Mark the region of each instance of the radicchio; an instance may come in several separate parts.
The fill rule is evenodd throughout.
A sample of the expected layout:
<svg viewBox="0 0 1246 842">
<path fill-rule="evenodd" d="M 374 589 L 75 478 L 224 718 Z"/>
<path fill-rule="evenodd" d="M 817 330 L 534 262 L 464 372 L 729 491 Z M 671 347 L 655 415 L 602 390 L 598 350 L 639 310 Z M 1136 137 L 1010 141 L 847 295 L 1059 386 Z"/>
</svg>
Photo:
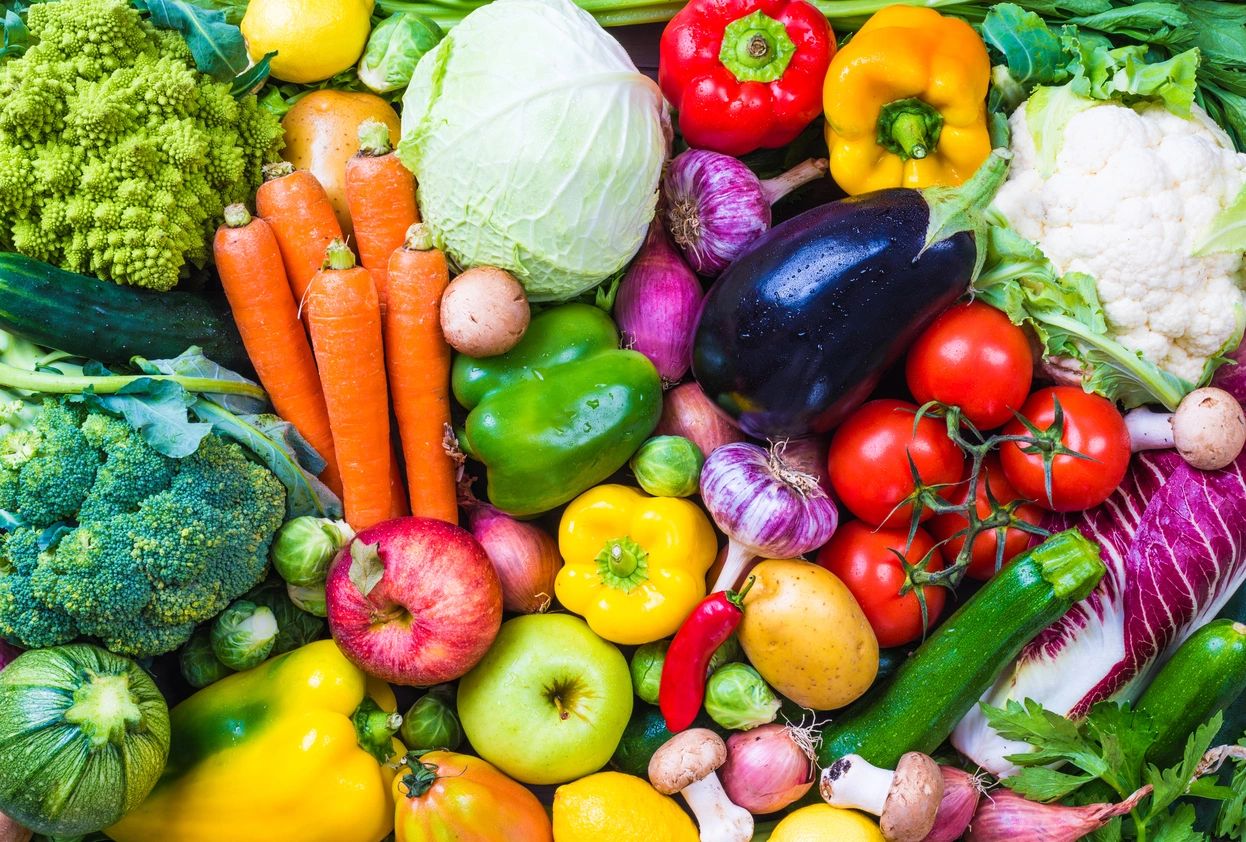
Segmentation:
<svg viewBox="0 0 1246 842">
<path fill-rule="evenodd" d="M 0 670 L 2 670 L 20 654 L 21 650 L 13 646 L 0 638 Z"/>
<path fill-rule="evenodd" d="M 1173 451 L 1158 451 L 1137 456 L 1124 482 L 1106 503 L 1090 511 L 1051 516 L 1044 526 L 1054 532 L 1074 526 L 1100 545 L 1107 572 L 1095 590 L 1029 644 L 981 699 L 1001 708 L 1007 699 L 1034 699 L 1051 711 L 1073 718 L 1083 717 L 1095 703 L 1107 699 L 1134 699 L 1153 670 L 1198 627 L 1215 616 L 1246 578 L 1246 453 L 1224 471 L 1204 472 L 1190 467 Z M 1003 757 L 1027 751 L 1026 744 L 1006 741 L 989 727 L 977 706 L 956 727 L 951 740 L 957 749 L 990 772 L 1003 776 L 1017 769 Z"/>
<path fill-rule="evenodd" d="M 1246 403 L 1246 342 L 1242 342 L 1234 351 L 1227 355 L 1230 362 L 1217 369 L 1213 377 L 1211 385 L 1221 388 L 1233 395 L 1240 402 Z"/>
</svg>

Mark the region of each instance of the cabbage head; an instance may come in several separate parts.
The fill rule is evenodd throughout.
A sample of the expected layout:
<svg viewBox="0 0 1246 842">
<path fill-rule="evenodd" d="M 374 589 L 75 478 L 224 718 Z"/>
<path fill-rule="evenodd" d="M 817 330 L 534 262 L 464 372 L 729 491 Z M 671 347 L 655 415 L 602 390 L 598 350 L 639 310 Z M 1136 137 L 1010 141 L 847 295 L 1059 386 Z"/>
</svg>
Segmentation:
<svg viewBox="0 0 1246 842">
<path fill-rule="evenodd" d="M 500 266 L 516 275 L 533 301 L 566 300 L 596 285 L 626 265 L 640 247 L 655 210 L 660 173 L 667 151 L 670 129 L 665 104 L 657 85 L 638 72 L 622 47 L 587 14 L 568 0 L 497 0 L 474 10 L 419 62 L 403 99 L 402 138 L 397 154 L 417 177 L 421 213 L 436 242 L 462 269 L 480 265 Z"/>
</svg>

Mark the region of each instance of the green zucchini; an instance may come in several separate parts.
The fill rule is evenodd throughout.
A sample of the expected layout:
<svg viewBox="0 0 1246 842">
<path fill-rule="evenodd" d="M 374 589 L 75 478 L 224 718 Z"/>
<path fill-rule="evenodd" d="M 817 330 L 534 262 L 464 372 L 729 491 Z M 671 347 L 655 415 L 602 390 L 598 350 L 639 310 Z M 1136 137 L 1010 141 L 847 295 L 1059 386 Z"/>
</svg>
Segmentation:
<svg viewBox="0 0 1246 842">
<path fill-rule="evenodd" d="M 1093 589 L 1105 571 L 1097 546 L 1075 530 L 1068 530 L 1021 555 L 995 575 L 901 664 L 892 679 L 865 704 L 824 729 L 818 759 L 824 767 L 846 754 L 856 753 L 877 766 L 893 769 L 903 754 L 910 751 L 933 752 L 950 734 L 958 721 L 967 713 L 1026 644 Z"/>
<path fill-rule="evenodd" d="M 0 328 L 34 343 L 110 364 L 127 363 L 135 355 L 155 359 L 174 358 L 191 346 L 200 346 L 207 357 L 229 369 L 250 371 L 250 364 L 231 316 L 224 305 L 217 305 L 202 296 L 187 292 L 154 292 L 100 280 L 66 271 L 20 254 L 0 253 Z"/>
<path fill-rule="evenodd" d="M 1216 714 L 1231 705 L 1246 689 L 1246 625 L 1227 619 L 1217 619 L 1198 629 L 1177 650 L 1157 674 L 1138 700 L 1135 709 L 1149 714 L 1156 728 L 1157 737 L 1147 754 L 1147 760 L 1165 769 L 1181 758 L 1189 734 Z"/>
</svg>

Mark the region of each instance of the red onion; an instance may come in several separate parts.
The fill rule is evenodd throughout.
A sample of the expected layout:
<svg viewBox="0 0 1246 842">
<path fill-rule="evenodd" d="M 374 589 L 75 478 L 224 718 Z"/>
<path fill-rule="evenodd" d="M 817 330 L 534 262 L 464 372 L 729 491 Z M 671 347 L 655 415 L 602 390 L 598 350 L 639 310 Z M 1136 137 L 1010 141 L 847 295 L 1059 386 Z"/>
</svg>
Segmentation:
<svg viewBox="0 0 1246 842">
<path fill-rule="evenodd" d="M 654 435 L 678 435 L 692 440 L 707 458 L 715 449 L 725 444 L 745 441 L 745 436 L 726 414 L 715 406 L 696 383 L 685 383 L 673 388 L 664 396 L 662 412 Z"/>
<path fill-rule="evenodd" d="M 745 165 L 736 158 L 707 150 L 691 149 L 676 156 L 669 164 L 663 182 L 667 226 L 691 265 L 698 273 L 711 276 L 717 275 L 763 233 L 769 229 L 772 221 L 771 205 L 792 190 L 827 173 L 826 159 L 809 159 L 776 178 L 762 181 Z"/>
<path fill-rule="evenodd" d="M 965 838 L 969 842 L 1074 842 L 1107 824 L 1111 819 L 1129 813 L 1153 789 L 1148 783 L 1119 804 L 1095 804 L 1077 807 L 1048 804 L 1031 801 L 1006 789 L 998 789 L 986 794 L 973 818 L 969 831 Z"/>
<path fill-rule="evenodd" d="M 718 772 L 723 787 L 732 802 L 754 814 L 773 813 L 790 805 L 805 795 L 813 785 L 815 774 L 808 739 L 794 738 L 793 726 L 771 723 L 743 732 L 733 734 L 727 741 L 727 759 Z"/>
<path fill-rule="evenodd" d="M 0 842 L 28 842 L 32 837 L 32 831 L 20 825 L 13 819 L 0 812 Z"/>
<path fill-rule="evenodd" d="M 958 768 L 946 766 L 940 766 L 944 784 L 944 790 L 937 812 L 934 826 L 922 842 L 952 842 L 961 838 L 967 829 L 977 809 L 983 791 L 979 779 Z"/>
<path fill-rule="evenodd" d="M 817 478 L 790 467 L 773 447 L 769 451 L 751 443 L 733 443 L 718 448 L 711 453 L 702 470 L 700 487 L 703 503 L 719 527 L 730 539 L 728 557 L 711 591 L 718 591 L 734 586 L 751 556 L 793 558 L 824 545 L 837 528 L 838 517 L 836 506 L 819 486 Z"/>
<path fill-rule="evenodd" d="M 556 541 L 536 524 L 515 520 L 489 504 L 470 499 L 463 503 L 468 512 L 469 530 L 485 550 L 499 576 L 505 610 L 525 614 L 542 612 L 548 609 L 553 599 L 555 578 L 563 563 Z"/>
<path fill-rule="evenodd" d="M 0 670 L 2 670 L 20 655 L 22 650 L 8 643 L 4 640 L 0 638 Z"/>
<path fill-rule="evenodd" d="M 678 383 L 690 367 L 693 335 L 703 296 L 700 281 L 670 244 L 659 220 L 654 220 L 645 242 L 619 286 L 613 312 L 624 346 L 640 352 L 652 361 L 665 384 Z"/>
</svg>

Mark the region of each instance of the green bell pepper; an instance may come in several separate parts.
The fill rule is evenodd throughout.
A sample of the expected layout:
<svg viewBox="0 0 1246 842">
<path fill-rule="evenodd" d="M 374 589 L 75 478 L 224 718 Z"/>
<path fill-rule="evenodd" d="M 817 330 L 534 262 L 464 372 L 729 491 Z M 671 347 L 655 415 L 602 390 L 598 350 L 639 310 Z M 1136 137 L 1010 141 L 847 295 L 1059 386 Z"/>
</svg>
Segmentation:
<svg viewBox="0 0 1246 842">
<path fill-rule="evenodd" d="M 661 383 L 653 364 L 640 353 L 618 349 L 618 332 L 608 315 L 595 306 L 573 303 L 544 310 L 533 318 L 522 340 L 507 354 L 486 358 L 457 357 L 452 368 L 452 385 L 456 400 L 469 411 L 464 428 L 457 433 L 464 453 L 486 465 L 488 498 L 495 507 L 515 516 L 534 516 L 559 506 L 618 471 L 656 427 L 661 409 Z"/>
</svg>

